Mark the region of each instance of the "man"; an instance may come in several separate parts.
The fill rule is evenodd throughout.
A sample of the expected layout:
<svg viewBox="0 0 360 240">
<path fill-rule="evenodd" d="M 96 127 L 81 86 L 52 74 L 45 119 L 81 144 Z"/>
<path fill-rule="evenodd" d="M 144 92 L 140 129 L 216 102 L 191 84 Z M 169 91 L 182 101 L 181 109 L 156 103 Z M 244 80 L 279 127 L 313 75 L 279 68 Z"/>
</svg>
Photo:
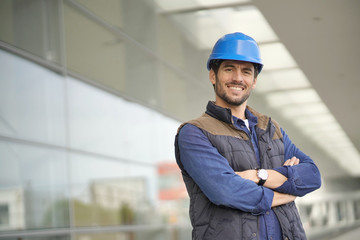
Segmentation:
<svg viewBox="0 0 360 240">
<path fill-rule="evenodd" d="M 242 33 L 232 33 L 224 36 L 218 40 L 214 47 L 207 63 L 210 81 L 213 85 L 216 97 L 214 102 L 209 101 L 205 113 L 200 117 L 181 125 L 175 140 L 176 159 L 182 173 L 190 199 L 190 217 L 193 228 L 192 239 L 218 239 L 222 240 L 241 239 L 259 239 L 263 240 L 292 239 L 306 239 L 300 218 L 294 202 L 296 196 L 302 196 L 320 187 L 321 183 L 319 171 L 311 158 L 299 150 L 292 142 L 278 123 L 247 106 L 247 100 L 257 83 L 257 76 L 261 71 L 263 66 L 258 46 L 254 39 Z"/>
</svg>

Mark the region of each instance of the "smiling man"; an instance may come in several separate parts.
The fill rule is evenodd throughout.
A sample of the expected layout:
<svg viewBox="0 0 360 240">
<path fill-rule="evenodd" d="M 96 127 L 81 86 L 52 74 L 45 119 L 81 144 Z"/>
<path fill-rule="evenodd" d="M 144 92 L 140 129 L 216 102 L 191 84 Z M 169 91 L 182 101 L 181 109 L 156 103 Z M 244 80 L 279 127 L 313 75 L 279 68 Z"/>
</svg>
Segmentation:
<svg viewBox="0 0 360 240">
<path fill-rule="evenodd" d="M 198 118 L 185 123 L 180 126 L 175 141 L 175 147 L 176 159 L 181 171 L 190 199 L 190 218 L 193 228 L 192 239 L 258 239 L 262 240 L 295 239 L 307 239 L 294 201 L 297 196 L 302 196 L 319 188 L 321 184 L 319 171 L 312 159 L 297 148 L 277 122 L 247 106 L 247 101 L 257 83 L 257 77 L 263 67 L 258 46 L 254 39 L 242 33 L 232 33 L 224 36 L 217 41 L 207 62 L 209 77 L 215 92 L 215 102 L 209 101 L 205 113 Z"/>
<path fill-rule="evenodd" d="M 238 106 L 233 109 L 240 113 L 240 115 L 244 115 L 244 111 L 246 106 L 245 102 L 246 102 L 252 90 L 256 85 L 256 79 L 254 76 L 255 69 L 253 64 L 248 62 L 240 61 L 228 60 L 224 60 L 220 65 L 218 70 L 217 68 L 216 74 L 214 69 L 210 69 L 210 80 L 215 88 L 216 98 L 216 105 L 226 108 L 231 108 L 231 106 Z M 233 112 L 233 116 L 237 114 Z M 244 119 L 244 116 L 239 117 Z"/>
</svg>

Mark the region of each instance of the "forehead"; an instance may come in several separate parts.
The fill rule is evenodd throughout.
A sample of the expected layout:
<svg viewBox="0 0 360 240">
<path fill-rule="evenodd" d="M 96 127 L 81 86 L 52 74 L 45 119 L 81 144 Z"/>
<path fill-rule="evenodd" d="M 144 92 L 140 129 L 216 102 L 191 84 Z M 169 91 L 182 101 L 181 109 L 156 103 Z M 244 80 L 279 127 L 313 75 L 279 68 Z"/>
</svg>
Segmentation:
<svg viewBox="0 0 360 240">
<path fill-rule="evenodd" d="M 254 67 L 253 63 L 243 61 L 233 60 L 225 60 L 221 63 L 220 67 L 222 67 L 230 65 L 244 67 L 253 69 Z"/>
</svg>

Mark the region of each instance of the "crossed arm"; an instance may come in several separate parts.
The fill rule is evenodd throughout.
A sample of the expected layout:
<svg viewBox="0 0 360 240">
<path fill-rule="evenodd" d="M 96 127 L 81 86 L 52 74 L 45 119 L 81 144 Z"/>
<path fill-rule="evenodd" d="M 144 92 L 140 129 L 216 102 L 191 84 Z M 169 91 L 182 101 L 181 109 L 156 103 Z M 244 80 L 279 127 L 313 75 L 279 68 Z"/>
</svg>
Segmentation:
<svg viewBox="0 0 360 240">
<path fill-rule="evenodd" d="M 240 172 L 236 172 L 230 167 L 229 163 L 210 142 L 200 129 L 190 124 L 186 124 L 180 131 L 178 137 L 178 143 L 181 162 L 186 172 L 200 188 L 208 198 L 212 202 L 217 205 L 221 205 L 256 214 L 262 213 L 273 207 L 291 202 L 298 196 L 302 196 L 318 188 L 320 183 L 320 176 L 318 171 L 312 160 L 299 152 L 295 146 L 288 140 L 290 146 L 285 146 L 285 154 L 289 160 L 285 161 L 284 166 L 273 170 L 268 170 L 269 176 L 263 187 L 257 186 L 258 180 L 256 170 L 248 170 Z M 295 155 L 298 159 L 289 157 Z M 283 133 L 285 140 L 288 136 Z M 300 164 L 298 158 L 302 160 Z"/>
<path fill-rule="evenodd" d="M 276 171 L 271 169 L 267 169 L 268 175 L 269 173 L 268 178 L 264 184 L 263 186 L 268 188 L 273 189 L 280 187 L 286 180 L 287 182 L 287 177 Z M 274 191 L 274 195 L 272 205 L 272 207 L 274 207 L 291 202 L 295 200 L 296 196 L 288 194 L 282 193 L 281 193 Z M 239 176 L 245 179 L 251 180 L 257 184 L 260 180 L 257 175 L 257 170 L 256 170 L 250 169 L 252 170 L 247 170 L 235 173 L 239 175 Z M 298 165 L 300 161 L 297 157 L 293 157 L 292 158 L 287 160 L 283 165 L 284 166 L 291 166 Z"/>
</svg>

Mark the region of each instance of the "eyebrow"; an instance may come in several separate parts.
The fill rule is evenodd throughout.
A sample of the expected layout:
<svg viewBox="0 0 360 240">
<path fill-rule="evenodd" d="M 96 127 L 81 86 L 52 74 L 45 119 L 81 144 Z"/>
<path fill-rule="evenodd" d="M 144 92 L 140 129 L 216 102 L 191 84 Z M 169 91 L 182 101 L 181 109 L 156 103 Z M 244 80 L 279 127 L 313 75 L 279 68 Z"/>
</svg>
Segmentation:
<svg viewBox="0 0 360 240">
<path fill-rule="evenodd" d="M 233 64 L 228 63 L 230 64 L 226 64 L 222 67 L 225 68 L 230 67 L 235 68 L 235 65 Z"/>
<path fill-rule="evenodd" d="M 253 72 L 253 69 L 249 67 L 245 67 L 244 70 L 247 70 Z"/>
<path fill-rule="evenodd" d="M 226 64 L 222 67 L 225 68 L 230 67 L 235 68 L 235 65 L 230 63 Z M 252 72 L 254 70 L 250 67 L 244 67 L 243 70 L 247 70 Z"/>
</svg>

